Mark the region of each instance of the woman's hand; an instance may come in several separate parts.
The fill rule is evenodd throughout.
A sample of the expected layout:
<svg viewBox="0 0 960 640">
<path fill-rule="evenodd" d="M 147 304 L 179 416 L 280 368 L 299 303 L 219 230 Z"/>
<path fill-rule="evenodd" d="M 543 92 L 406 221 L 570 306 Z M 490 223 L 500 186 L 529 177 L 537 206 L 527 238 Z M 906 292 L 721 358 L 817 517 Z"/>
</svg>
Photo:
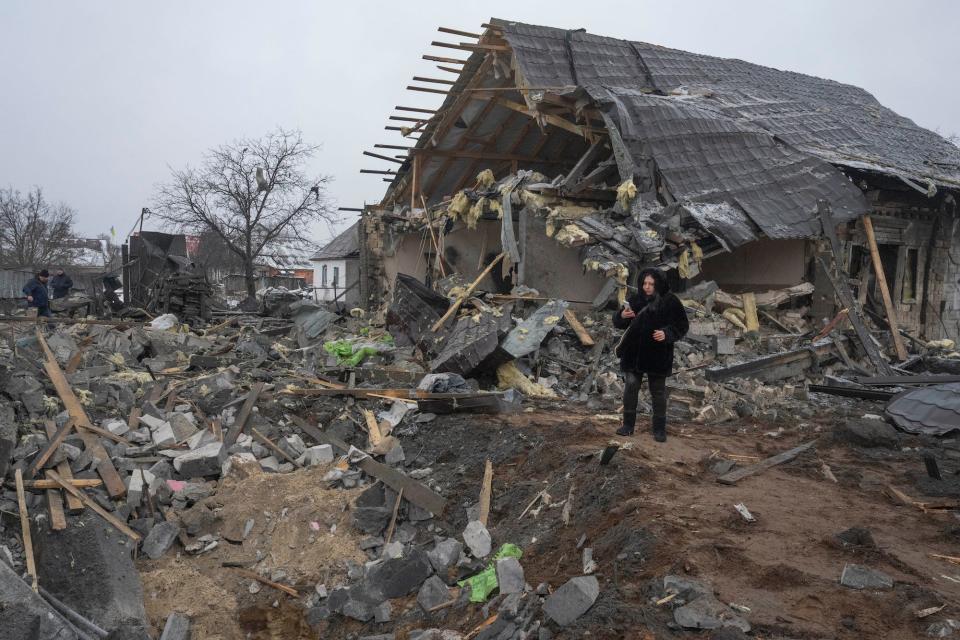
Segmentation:
<svg viewBox="0 0 960 640">
<path fill-rule="evenodd" d="M 655 330 L 653 333 L 653 339 L 658 342 L 663 342 L 666 338 L 666 333 L 662 330 Z"/>
<path fill-rule="evenodd" d="M 621 318 L 626 319 L 631 319 L 636 317 L 636 313 L 629 307 L 624 307 L 621 312 Z"/>
</svg>

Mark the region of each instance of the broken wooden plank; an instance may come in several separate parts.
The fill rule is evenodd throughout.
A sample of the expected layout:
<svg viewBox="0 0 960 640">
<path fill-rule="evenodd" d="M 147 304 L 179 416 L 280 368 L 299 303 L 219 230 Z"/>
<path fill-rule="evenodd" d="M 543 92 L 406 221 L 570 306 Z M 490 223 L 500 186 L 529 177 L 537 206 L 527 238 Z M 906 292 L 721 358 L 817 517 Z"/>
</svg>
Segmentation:
<svg viewBox="0 0 960 640">
<path fill-rule="evenodd" d="M 391 519 L 384 540 L 386 545 L 390 543 L 395 530 L 399 510 L 403 496 L 403 488 L 397 494 L 397 495 L 393 509 Z"/>
<path fill-rule="evenodd" d="M 109 455 L 94 434 L 106 434 L 124 444 L 129 444 L 126 440 L 93 425 L 79 400 L 74 393 L 49 346 L 38 327 L 36 334 L 38 341 L 46 355 L 44 367 L 68 413 L 83 440 L 85 448 L 102 461 L 97 466 L 97 472 L 104 481 L 108 493 L 113 499 L 126 494 L 126 488 Z"/>
<path fill-rule="evenodd" d="M 814 385 L 808 385 L 808 391 L 814 393 L 821 393 L 838 396 L 880 401 L 888 401 L 896 394 L 892 392 L 854 387 L 823 385 Z"/>
<path fill-rule="evenodd" d="M 255 428 L 251 428 L 251 432 L 254 438 L 255 438 L 274 452 L 297 467 L 303 467 L 299 462 L 284 451 L 270 439 L 261 433 Z"/>
<path fill-rule="evenodd" d="M 51 480 L 55 481 L 63 489 L 76 497 L 88 508 L 92 510 L 114 527 L 138 543 L 141 539 L 141 536 L 112 514 L 105 510 L 97 503 L 84 493 L 72 485 L 68 483 L 55 472 L 51 470 L 47 472 Z"/>
<path fill-rule="evenodd" d="M 63 505 L 63 498 L 58 486 L 54 486 L 46 491 L 46 495 L 52 530 L 63 530 L 67 528 L 66 518 Z M 44 422 L 48 438 L 53 439 L 56 434 L 56 429 L 53 421 L 49 420 Z"/>
<path fill-rule="evenodd" d="M 228 447 L 236 443 L 237 438 L 244 430 L 250 415 L 264 386 L 264 382 L 257 382 L 251 386 L 243 405 L 238 413 L 233 426 L 230 429 L 223 443 Z"/>
<path fill-rule="evenodd" d="M 432 513 L 436 516 L 440 516 L 446 508 L 446 499 L 441 496 L 422 483 L 401 473 L 400 472 L 369 457 L 364 457 L 357 465 L 367 473 L 379 479 L 394 490 L 398 492 L 402 490 L 405 498 L 410 502 Z M 295 414 L 288 417 L 308 435 L 320 444 L 328 444 L 345 453 L 349 452 L 350 446 L 338 438 L 322 431 Z"/>
<path fill-rule="evenodd" d="M 960 375 L 944 374 L 919 374 L 917 375 L 900 375 L 880 376 L 858 377 L 853 379 L 858 383 L 867 386 L 896 386 L 929 385 L 952 383 L 960 382 Z"/>
<path fill-rule="evenodd" d="M 593 346 L 595 342 L 591 335 L 577 317 L 573 310 L 568 308 L 564 310 L 564 317 L 579 339 L 582 346 Z"/>
<path fill-rule="evenodd" d="M 844 308 L 838 312 L 834 318 L 814 337 L 813 341 L 815 342 L 827 336 L 846 318 L 849 312 L 848 309 Z"/>
<path fill-rule="evenodd" d="M 896 310 L 892 301 L 881 259 L 879 254 L 871 218 L 869 215 L 862 215 L 862 222 L 874 269 L 876 280 L 880 290 L 898 359 L 900 361 L 907 359 L 908 355 L 899 332 Z"/>
<path fill-rule="evenodd" d="M 748 333 L 755 333 L 759 331 L 759 320 L 757 310 L 757 305 L 755 296 L 752 292 L 742 293 L 741 296 L 745 318 L 746 329 Z"/>
<path fill-rule="evenodd" d="M 848 287 L 839 279 L 835 275 L 822 256 L 817 256 L 817 260 L 840 301 L 841 305 L 848 310 L 848 317 L 867 355 L 880 374 L 892 374 L 893 370 L 890 365 L 883 357 L 875 343 L 871 334 L 864 324 L 859 306 Z"/>
<path fill-rule="evenodd" d="M 293 588 L 270 580 L 252 571 L 244 569 L 238 569 L 238 572 L 248 578 L 254 580 L 272 588 L 280 591 L 297 599 L 300 595 L 299 592 Z"/>
<path fill-rule="evenodd" d="M 65 460 L 57 465 L 57 472 L 66 480 L 75 484 L 80 481 L 74 481 L 72 472 L 69 461 Z M 66 500 L 67 510 L 72 513 L 76 513 L 82 511 L 83 507 L 82 502 L 70 494 L 65 494 Z M 47 420 L 43 422 L 48 438 L 52 438 L 56 432 L 56 428 L 55 423 L 51 420 Z M 99 486 L 103 482 L 100 480 L 91 480 L 88 482 L 94 482 L 98 484 L 90 486 Z"/>
<path fill-rule="evenodd" d="M 369 438 L 370 448 L 375 448 L 383 441 L 383 437 L 373 411 L 367 409 L 363 409 L 363 414 L 366 422 Z"/>
<path fill-rule="evenodd" d="M 408 400 L 462 400 L 476 398 L 502 396 L 500 392 L 443 393 L 428 392 L 415 389 L 377 388 L 337 388 L 301 389 L 285 389 L 279 393 L 285 395 L 308 396 L 349 396 L 361 398 L 374 397 Z"/>
<path fill-rule="evenodd" d="M 74 422 L 70 418 L 55 434 L 52 438 L 49 438 L 47 446 L 40 452 L 37 455 L 27 469 L 24 475 L 27 479 L 31 479 L 43 468 L 66 438 L 74 428 Z"/>
<path fill-rule="evenodd" d="M 34 480 L 23 481 L 25 488 L 38 490 L 59 489 L 61 484 L 51 479 L 38 479 Z M 60 475 L 63 481 L 77 488 L 93 488 L 102 486 L 104 482 L 100 479 L 80 479 L 74 478 L 66 479 L 58 469 L 57 471 Z"/>
<path fill-rule="evenodd" d="M 444 325 L 447 320 L 455 314 L 462 304 L 472 293 L 480 283 L 490 272 L 507 254 L 502 252 L 490 262 L 490 263 L 477 277 L 457 298 L 440 319 L 431 327 L 431 331 L 436 332 Z"/>
<path fill-rule="evenodd" d="M 27 570 L 32 579 L 32 588 L 34 592 L 38 592 L 38 582 L 37 573 L 33 551 L 31 531 L 25 497 L 22 473 L 22 470 L 18 468 L 15 472 L 15 479 L 19 513 L 24 550 L 26 562 Z"/>
<path fill-rule="evenodd" d="M 816 444 L 816 439 L 771 457 L 749 466 L 739 469 L 734 470 L 717 478 L 717 482 L 727 485 L 732 485 L 745 478 L 761 472 L 765 470 L 792 460 Z"/>
<path fill-rule="evenodd" d="M 488 522 L 492 492 L 492 485 L 493 471 L 492 462 L 488 459 L 485 463 L 485 467 L 479 499 L 479 513 L 478 520 L 486 527 Z"/>
</svg>

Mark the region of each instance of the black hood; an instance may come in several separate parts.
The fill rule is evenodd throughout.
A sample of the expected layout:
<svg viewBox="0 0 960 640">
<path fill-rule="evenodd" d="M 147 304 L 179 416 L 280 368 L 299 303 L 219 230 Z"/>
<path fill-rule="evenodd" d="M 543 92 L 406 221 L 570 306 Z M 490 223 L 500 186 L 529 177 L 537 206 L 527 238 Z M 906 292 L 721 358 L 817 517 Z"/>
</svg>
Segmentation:
<svg viewBox="0 0 960 640">
<path fill-rule="evenodd" d="M 655 287 L 655 293 L 660 296 L 662 296 L 670 291 L 669 284 L 663 272 L 658 269 L 652 268 L 645 268 L 639 275 L 637 282 L 637 286 L 640 293 L 643 294 L 643 282 L 648 275 L 654 279 Z"/>
</svg>

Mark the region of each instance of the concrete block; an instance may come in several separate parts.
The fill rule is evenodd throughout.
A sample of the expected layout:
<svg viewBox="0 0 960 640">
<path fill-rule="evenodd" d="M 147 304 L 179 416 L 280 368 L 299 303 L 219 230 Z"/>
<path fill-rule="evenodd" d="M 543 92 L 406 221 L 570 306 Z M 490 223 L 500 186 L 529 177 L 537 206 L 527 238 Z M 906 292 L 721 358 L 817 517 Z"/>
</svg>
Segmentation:
<svg viewBox="0 0 960 640">
<path fill-rule="evenodd" d="M 523 593 L 525 586 L 524 570 L 518 559 L 513 557 L 507 557 L 496 560 L 496 572 L 500 594 L 510 594 Z"/>
<path fill-rule="evenodd" d="M 177 524 L 165 521 L 156 525 L 151 529 L 150 534 L 142 541 L 142 551 L 150 558 L 154 560 L 158 559 L 164 555 L 171 547 L 179 534 L 179 528 Z"/>
<path fill-rule="evenodd" d="M 450 600 L 450 591 L 446 584 L 438 576 L 430 576 L 423 584 L 420 588 L 417 597 L 417 603 L 425 613 L 429 613 L 431 609 L 447 602 Z"/>
<path fill-rule="evenodd" d="M 334 453 L 331 445 L 324 444 L 307 448 L 304 452 L 302 463 L 306 466 L 315 466 L 332 463 L 334 459 Z"/>
<path fill-rule="evenodd" d="M 586 612 L 595 602 L 599 594 L 599 582 L 595 576 L 581 576 L 570 580 L 550 596 L 544 604 L 543 609 L 551 619 L 561 626 L 569 625 Z"/>
<path fill-rule="evenodd" d="M 476 520 L 472 520 L 468 524 L 463 533 L 464 542 L 474 557 L 481 559 L 490 554 L 492 547 L 492 539 L 486 527 L 480 522 Z"/>
<path fill-rule="evenodd" d="M 883 573 L 862 565 L 852 564 L 846 564 L 842 572 L 840 580 L 841 585 L 851 588 L 857 589 L 882 590 L 888 590 L 893 588 L 893 579 Z"/>
<path fill-rule="evenodd" d="M 173 613 L 168 617 L 162 633 L 159 640 L 190 640 L 191 636 L 190 631 L 190 618 L 185 615 L 178 613 Z"/>
<path fill-rule="evenodd" d="M 200 477 L 220 474 L 222 465 L 227 456 L 225 446 L 219 442 L 214 442 L 198 448 L 174 459 L 173 466 L 176 471 L 185 477 Z"/>
</svg>

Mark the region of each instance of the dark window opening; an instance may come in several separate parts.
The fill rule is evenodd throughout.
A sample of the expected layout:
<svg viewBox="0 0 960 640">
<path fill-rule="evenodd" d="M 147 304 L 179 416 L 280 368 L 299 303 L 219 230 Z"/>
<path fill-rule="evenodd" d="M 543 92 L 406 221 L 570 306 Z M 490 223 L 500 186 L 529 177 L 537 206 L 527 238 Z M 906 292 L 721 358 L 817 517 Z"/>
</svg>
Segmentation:
<svg viewBox="0 0 960 640">
<path fill-rule="evenodd" d="M 886 282 L 892 298 L 894 294 L 893 292 L 897 270 L 899 253 L 899 245 L 889 244 L 878 244 L 878 250 Z M 877 286 L 874 291 L 878 299 L 881 297 L 879 286 Z"/>
<path fill-rule="evenodd" d="M 906 303 L 915 303 L 917 299 L 918 265 L 918 256 L 919 250 L 915 248 L 908 248 L 907 251 L 904 277 L 903 281 L 901 297 L 901 302 Z"/>
</svg>

